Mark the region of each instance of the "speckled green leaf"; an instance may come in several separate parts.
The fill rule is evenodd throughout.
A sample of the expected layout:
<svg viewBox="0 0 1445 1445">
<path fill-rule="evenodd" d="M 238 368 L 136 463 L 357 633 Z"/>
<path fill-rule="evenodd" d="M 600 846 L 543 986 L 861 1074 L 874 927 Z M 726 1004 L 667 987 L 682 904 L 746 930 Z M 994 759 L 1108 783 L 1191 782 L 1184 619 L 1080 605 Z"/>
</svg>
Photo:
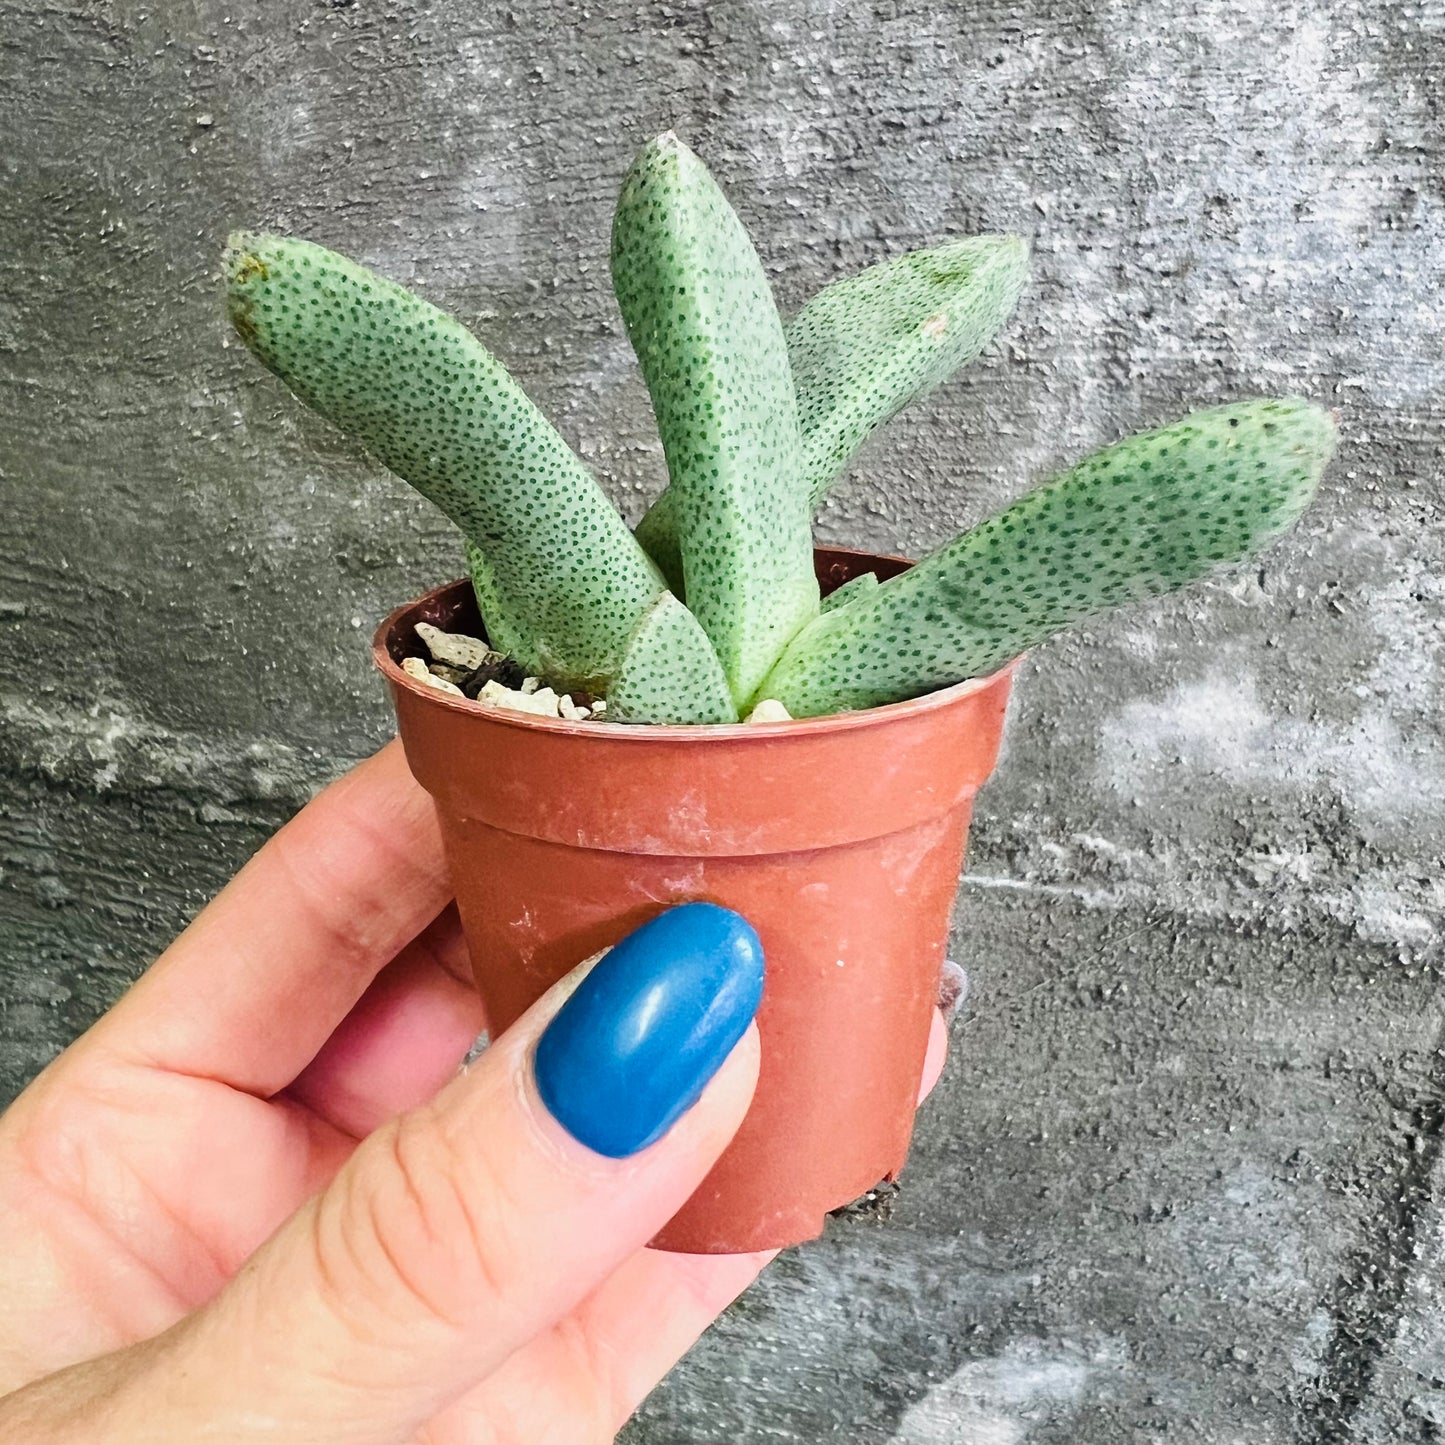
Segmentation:
<svg viewBox="0 0 1445 1445">
<path fill-rule="evenodd" d="M 1085 617 L 1124 602 L 1166 593 L 1257 550 L 1293 524 L 1310 500 L 1334 447 L 1335 429 L 1329 413 L 1295 398 L 1213 408 L 1096 453 L 853 605 L 826 613 L 796 638 L 762 688 L 800 718 L 872 706 L 922 694 L 964 679 L 988 674 L 1019 653 Z"/>
<path fill-rule="evenodd" d="M 642 723 L 730 723 L 739 717 L 722 666 L 694 614 L 669 592 L 664 592 L 643 619 L 607 696 L 608 721 Z M 699 665 L 699 657 L 711 657 L 711 668 Z"/>
<path fill-rule="evenodd" d="M 641 619 L 663 590 L 663 581 L 594 479 L 502 366 L 463 326 L 421 299 L 332 251 L 301 240 L 239 233 L 232 238 L 225 259 L 230 317 L 245 342 L 301 399 L 335 423 L 445 512 L 485 554 L 489 596 L 483 598 L 485 620 L 495 643 L 555 683 L 604 691 Z"/>
<path fill-rule="evenodd" d="M 670 485 L 657 497 L 636 528 L 636 539 L 660 570 L 668 585 L 677 595 L 686 597 L 686 584 L 678 536 L 674 493 Z"/>
<path fill-rule="evenodd" d="M 480 613 L 484 621 L 488 641 L 493 648 L 531 667 L 533 663 L 524 661 L 532 650 L 531 640 L 521 619 L 514 618 L 512 610 L 506 606 L 499 591 L 494 570 L 486 556 L 476 544 L 467 539 L 465 543 L 466 562 Z"/>
<path fill-rule="evenodd" d="M 979 236 L 909 253 L 832 284 L 809 301 L 786 328 L 788 352 L 798 398 L 799 423 L 804 442 L 804 471 L 815 507 L 870 433 L 907 405 L 925 396 L 978 356 L 1013 313 L 1028 273 L 1028 244 L 1019 237 Z"/>
<path fill-rule="evenodd" d="M 864 572 L 850 579 L 824 597 L 821 602 L 821 611 L 826 613 L 861 600 L 875 592 L 881 584 L 876 574 L 872 572 Z"/>
<path fill-rule="evenodd" d="M 815 509 L 868 436 L 905 406 L 925 396 L 978 355 L 1012 314 L 1027 275 L 1028 246 L 1020 237 L 981 235 L 910 253 L 835 282 L 813 297 L 785 328 L 803 449 L 802 474 Z M 671 490 L 659 497 L 636 530 L 639 541 L 676 586 L 679 559 Z"/>
<path fill-rule="evenodd" d="M 687 602 L 714 644 L 737 703 L 747 701 L 791 637 L 818 612 L 818 592 L 813 570 L 808 494 L 800 479 L 801 443 L 784 337 L 766 277 L 741 223 L 700 161 L 670 133 L 646 147 L 624 179 L 613 230 L 612 271 L 621 311 L 651 395 L 672 481 Z"/>
<path fill-rule="evenodd" d="M 695 724 L 736 721 L 737 714 L 717 654 L 693 614 L 669 592 L 663 591 L 649 607 L 629 641 L 620 666 L 607 685 L 608 719 L 617 722 Z M 484 617 L 495 594 L 494 573 L 481 550 L 468 542 L 466 552 L 469 571 Z M 489 641 L 498 649 L 516 657 L 517 642 L 504 625 L 488 627 Z M 492 614 L 504 618 L 506 613 L 498 609 Z"/>
</svg>

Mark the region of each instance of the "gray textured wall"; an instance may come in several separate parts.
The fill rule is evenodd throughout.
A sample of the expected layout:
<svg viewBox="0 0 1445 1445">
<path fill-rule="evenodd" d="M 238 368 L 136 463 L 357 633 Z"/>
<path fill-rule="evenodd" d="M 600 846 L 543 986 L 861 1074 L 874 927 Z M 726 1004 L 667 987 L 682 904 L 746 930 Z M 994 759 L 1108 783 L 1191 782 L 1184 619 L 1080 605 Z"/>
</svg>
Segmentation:
<svg viewBox="0 0 1445 1445">
<path fill-rule="evenodd" d="M 1445 13 L 1439 0 L 997 0 L 841 4 L 837 0 L 485 5 L 54 0 L 40 7 L 0 2 L 0 920 L 0 1092 L 12 1091 L 103 1008 L 251 850 L 316 787 L 384 738 L 389 718 L 363 649 L 375 617 L 458 566 L 447 528 L 400 485 L 357 460 L 230 345 L 220 322 L 215 258 L 231 224 L 287 227 L 354 253 L 462 315 L 499 351 L 635 517 L 662 473 L 648 412 L 606 285 L 605 239 L 614 187 L 638 142 L 675 124 L 714 167 L 756 236 L 785 308 L 844 271 L 951 232 L 1016 228 L 1035 238 L 1036 278 L 1007 341 L 928 411 L 895 423 L 821 517 L 825 537 L 913 551 L 935 543 L 1067 457 L 1197 403 L 1296 389 L 1340 408 L 1346 440 L 1317 508 L 1259 570 L 1114 619 L 1040 650 L 1026 667 L 999 776 L 981 800 L 954 954 L 974 965 L 974 998 L 889 1223 L 854 1217 L 780 1263 L 658 1394 L 627 1438 L 637 1444 L 840 1440 L 917 1445 L 1127 1441 L 1372 1442 L 1445 1437 L 1445 1065 L 1440 988 L 1445 751 L 1440 722 L 1445 585 L 1445 318 L 1440 307 Z"/>
</svg>

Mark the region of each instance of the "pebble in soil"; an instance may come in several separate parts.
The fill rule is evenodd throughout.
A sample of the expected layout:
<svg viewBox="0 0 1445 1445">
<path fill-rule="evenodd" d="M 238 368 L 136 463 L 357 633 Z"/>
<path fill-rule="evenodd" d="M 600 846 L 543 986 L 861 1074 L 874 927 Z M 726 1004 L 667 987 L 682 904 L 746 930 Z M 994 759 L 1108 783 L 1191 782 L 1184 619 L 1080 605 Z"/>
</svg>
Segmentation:
<svg viewBox="0 0 1445 1445">
<path fill-rule="evenodd" d="M 540 677 L 528 675 L 519 663 L 475 637 L 444 630 L 425 622 L 416 624 L 415 633 L 431 658 L 430 663 L 420 657 L 406 657 L 400 665 L 409 675 L 437 689 L 470 699 L 485 707 L 501 707 L 531 715 L 575 721 L 602 720 L 607 704 L 587 693 L 559 694 Z"/>
<path fill-rule="evenodd" d="M 463 696 L 484 706 L 505 708 L 533 715 L 575 721 L 605 721 L 606 702 L 582 691 L 560 695 L 540 677 L 528 675 L 517 661 L 491 648 L 485 641 L 465 634 L 449 633 L 429 623 L 417 623 L 415 633 L 431 657 L 430 663 L 420 657 L 406 657 L 400 665 L 408 675 L 448 694 Z M 791 720 L 791 713 L 776 699 L 764 699 L 756 705 L 746 720 L 750 723 L 777 723 Z"/>
</svg>

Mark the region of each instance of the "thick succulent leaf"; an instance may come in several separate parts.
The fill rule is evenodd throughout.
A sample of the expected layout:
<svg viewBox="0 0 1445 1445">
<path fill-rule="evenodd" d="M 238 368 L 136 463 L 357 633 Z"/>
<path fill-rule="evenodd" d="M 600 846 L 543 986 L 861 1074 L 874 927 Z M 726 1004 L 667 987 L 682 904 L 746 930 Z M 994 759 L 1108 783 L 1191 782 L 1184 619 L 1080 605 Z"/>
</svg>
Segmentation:
<svg viewBox="0 0 1445 1445">
<path fill-rule="evenodd" d="M 624 179 L 613 230 L 612 273 L 620 308 L 651 395 L 671 477 L 687 603 L 717 649 L 736 702 L 748 699 L 794 633 L 817 614 L 808 496 L 799 476 L 801 444 L 783 331 L 762 267 L 737 216 L 698 158 L 670 133 L 647 146 Z"/>
<path fill-rule="evenodd" d="M 905 406 L 927 395 L 979 355 L 1012 314 L 1027 276 L 1029 246 L 1019 237 L 984 235 L 905 254 L 835 282 L 813 297 L 785 328 L 803 448 L 802 474 L 815 509 L 868 436 Z M 676 585 L 679 558 L 671 490 L 658 498 L 637 529 L 638 540 Z"/>
<path fill-rule="evenodd" d="M 680 597 L 686 597 L 686 583 L 678 535 L 674 491 L 669 485 L 657 498 L 638 524 L 635 533 L 635 538 L 662 573 L 670 589 Z"/>
<path fill-rule="evenodd" d="M 881 584 L 876 574 L 872 572 L 864 572 L 850 579 L 823 598 L 821 602 L 821 611 L 826 613 L 861 600 L 877 591 Z"/>
<path fill-rule="evenodd" d="M 664 592 L 644 617 L 607 695 L 608 721 L 643 723 L 731 723 L 739 719 L 722 666 L 694 614 L 669 592 Z"/>
<path fill-rule="evenodd" d="M 489 645 L 542 675 L 542 665 L 539 659 L 530 658 L 532 640 L 501 596 L 494 571 L 482 549 L 468 539 L 465 543 L 466 562 Z"/>
<path fill-rule="evenodd" d="M 610 721 L 691 724 L 730 722 L 738 718 L 717 654 L 693 614 L 669 592 L 663 591 L 644 614 L 624 654 L 623 661 L 607 686 L 608 716 Z M 487 617 L 496 591 L 492 570 L 481 550 L 469 542 L 466 549 L 467 563 L 483 617 Z M 488 641 L 497 649 L 515 657 L 516 642 L 504 626 L 488 625 Z"/>
<path fill-rule="evenodd" d="M 1013 313 L 1028 273 L 1028 245 L 1021 237 L 978 236 L 903 255 L 832 284 L 807 303 L 786 328 L 788 352 L 798 398 L 800 430 L 804 439 L 804 471 L 816 506 L 871 432 L 908 404 L 921 399 L 978 356 Z"/>
<path fill-rule="evenodd" d="M 1019 653 L 1083 618 L 1124 602 L 1163 594 L 1256 551 L 1292 525 L 1310 501 L 1334 446 L 1335 430 L 1330 414 L 1302 400 L 1260 401 L 1199 412 L 1169 427 L 1134 437 L 1094 454 L 857 602 L 824 614 L 796 638 L 761 689 L 800 717 L 868 707 L 916 696 L 965 679 L 988 674 Z"/>
<path fill-rule="evenodd" d="M 463 326 L 426 302 L 338 254 L 299 239 L 241 233 L 231 238 L 225 260 L 230 317 L 244 341 L 303 401 L 328 418 L 439 507 L 486 556 L 485 620 L 497 644 L 551 681 L 601 692 L 616 671 L 639 621 L 663 590 L 664 582 L 594 479 L 503 367 Z"/>
</svg>

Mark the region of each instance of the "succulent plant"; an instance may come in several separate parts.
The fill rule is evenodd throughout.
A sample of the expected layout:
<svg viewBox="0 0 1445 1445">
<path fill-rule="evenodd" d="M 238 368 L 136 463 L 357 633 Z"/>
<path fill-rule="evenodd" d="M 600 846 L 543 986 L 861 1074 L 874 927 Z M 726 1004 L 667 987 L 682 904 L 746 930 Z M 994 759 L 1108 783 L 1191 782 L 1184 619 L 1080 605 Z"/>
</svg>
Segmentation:
<svg viewBox="0 0 1445 1445">
<path fill-rule="evenodd" d="M 1312 496 L 1335 442 L 1332 419 L 1299 399 L 1265 400 L 1209 410 L 1098 452 L 885 584 L 865 573 L 820 603 L 812 562 L 811 511 L 873 430 L 978 355 L 1011 314 L 1023 283 L 1028 249 L 1015 237 L 979 236 L 904 255 L 828 286 L 783 327 L 760 262 L 737 216 L 698 158 L 670 133 L 646 147 L 623 182 L 611 245 L 614 288 L 657 415 L 671 483 L 633 535 L 584 466 L 501 365 L 465 328 L 431 305 L 344 257 L 302 240 L 238 232 L 226 251 L 229 314 L 242 339 L 289 387 L 437 505 L 461 530 L 489 642 L 550 682 L 605 697 L 608 718 L 625 722 L 730 723 L 768 697 L 801 718 L 896 701 L 992 671 L 1020 652 L 1096 611 L 1172 590 L 1255 551 L 1293 523 Z"/>
<path fill-rule="evenodd" d="M 1013 313 L 1027 275 L 1028 247 L 1019 237 L 981 235 L 906 254 L 829 285 L 803 307 L 784 330 L 795 393 L 802 450 L 800 485 L 815 510 L 869 435 L 904 407 L 924 397 L 980 353 Z M 685 595 L 671 488 L 658 498 L 637 528 L 637 536 L 679 595 Z"/>
</svg>

